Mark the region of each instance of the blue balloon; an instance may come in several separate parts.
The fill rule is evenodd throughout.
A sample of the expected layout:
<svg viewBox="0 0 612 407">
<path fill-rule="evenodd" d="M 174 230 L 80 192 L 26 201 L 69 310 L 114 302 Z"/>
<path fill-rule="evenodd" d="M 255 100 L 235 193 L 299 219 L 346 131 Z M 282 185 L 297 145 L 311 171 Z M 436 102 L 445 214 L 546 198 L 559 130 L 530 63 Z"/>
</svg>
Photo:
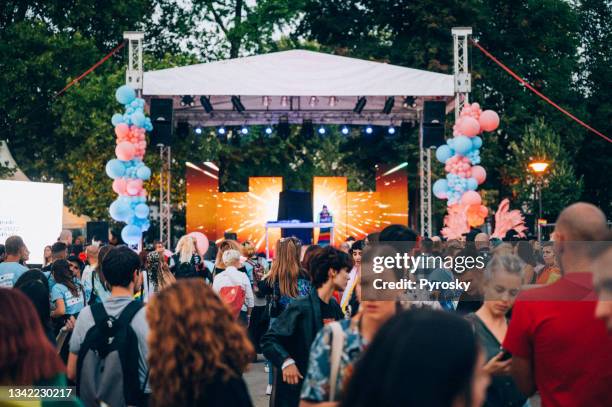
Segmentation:
<svg viewBox="0 0 612 407">
<path fill-rule="evenodd" d="M 124 242 L 131 245 L 138 244 L 141 238 L 141 229 L 137 226 L 129 224 L 123 228 L 121 232 L 121 236 Z"/>
<path fill-rule="evenodd" d="M 151 171 L 149 167 L 145 166 L 141 166 L 137 171 L 136 173 L 137 177 L 143 180 L 147 180 L 149 179 L 151 175 Z"/>
<path fill-rule="evenodd" d="M 434 195 L 438 198 L 443 199 L 447 197 L 448 188 L 448 184 L 446 179 L 439 179 L 434 183 L 433 187 L 433 191 Z"/>
<path fill-rule="evenodd" d="M 464 136 L 458 136 L 454 138 L 454 142 L 453 147 L 456 152 L 461 155 L 464 155 L 468 153 L 472 148 L 472 143 L 470 139 L 468 137 Z"/>
<path fill-rule="evenodd" d="M 131 119 L 133 124 L 138 127 L 143 127 L 145 123 L 145 119 L 146 119 L 144 115 L 141 111 L 138 111 L 131 115 Z"/>
<path fill-rule="evenodd" d="M 483 141 L 481 137 L 477 136 L 476 136 L 472 138 L 472 145 L 473 149 L 478 149 L 482 147 Z"/>
<path fill-rule="evenodd" d="M 436 158 L 442 163 L 446 163 L 447 160 L 453 156 L 451 148 L 447 145 L 445 144 L 443 145 L 442 145 L 436 149 Z"/>
<path fill-rule="evenodd" d="M 134 99 L 130 104 L 131 107 L 134 108 L 139 108 L 140 106 L 139 100 L 138 99 Z"/>
<path fill-rule="evenodd" d="M 117 199 L 111 204 L 109 208 L 109 212 L 112 218 L 117 221 L 121 221 L 126 222 L 132 215 L 132 210 L 130 206 L 126 201 Z"/>
<path fill-rule="evenodd" d="M 136 94 L 134 89 L 127 85 L 123 85 L 117 89 L 115 94 L 116 100 L 120 103 L 124 105 L 126 105 L 130 103 L 136 98 Z"/>
<path fill-rule="evenodd" d="M 114 113 L 111 119 L 111 123 L 115 126 L 124 122 L 123 115 L 119 113 Z"/>
<path fill-rule="evenodd" d="M 140 204 L 137 204 L 134 211 L 136 216 L 137 217 L 143 219 L 148 217 L 149 213 L 149 208 L 146 204 L 142 203 L 138 203 Z"/>
<path fill-rule="evenodd" d="M 473 191 L 477 189 L 478 188 L 478 184 L 476 179 L 474 178 L 468 178 L 467 181 L 467 186 L 468 190 L 472 190 Z"/>
<path fill-rule="evenodd" d="M 110 178 L 114 179 L 125 176 L 126 169 L 122 161 L 116 159 L 112 159 L 107 162 L 105 169 L 107 174 Z"/>
</svg>

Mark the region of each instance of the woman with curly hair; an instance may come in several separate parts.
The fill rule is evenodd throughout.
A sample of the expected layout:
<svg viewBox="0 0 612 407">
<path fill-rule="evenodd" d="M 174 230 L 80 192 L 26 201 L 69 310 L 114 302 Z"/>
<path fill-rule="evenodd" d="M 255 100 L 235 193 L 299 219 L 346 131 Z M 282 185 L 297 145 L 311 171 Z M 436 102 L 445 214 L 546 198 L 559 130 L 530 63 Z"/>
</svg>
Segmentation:
<svg viewBox="0 0 612 407">
<path fill-rule="evenodd" d="M 241 376 L 253 356 L 253 348 L 243 328 L 235 322 L 228 309 L 210 287 L 201 279 L 180 280 L 153 296 L 149 304 L 146 316 L 150 327 L 149 342 L 149 377 L 152 390 L 152 406 L 196 406 L 219 407 L 232 406 L 239 407 L 252 405 L 246 385 Z"/>
</svg>

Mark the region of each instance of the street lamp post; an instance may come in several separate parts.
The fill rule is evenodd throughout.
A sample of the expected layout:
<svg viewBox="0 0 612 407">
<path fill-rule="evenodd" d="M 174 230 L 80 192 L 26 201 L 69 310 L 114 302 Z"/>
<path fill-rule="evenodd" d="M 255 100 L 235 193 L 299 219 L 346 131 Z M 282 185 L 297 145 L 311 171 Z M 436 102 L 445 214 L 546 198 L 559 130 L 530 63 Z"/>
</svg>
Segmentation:
<svg viewBox="0 0 612 407">
<path fill-rule="evenodd" d="M 539 214 L 537 224 L 537 236 L 539 242 L 541 239 L 541 235 L 540 220 L 543 216 L 542 203 L 542 189 L 543 175 L 549 167 L 549 163 L 541 160 L 530 162 L 529 167 L 536 175 L 536 193 L 538 197 L 539 205 Z"/>
</svg>

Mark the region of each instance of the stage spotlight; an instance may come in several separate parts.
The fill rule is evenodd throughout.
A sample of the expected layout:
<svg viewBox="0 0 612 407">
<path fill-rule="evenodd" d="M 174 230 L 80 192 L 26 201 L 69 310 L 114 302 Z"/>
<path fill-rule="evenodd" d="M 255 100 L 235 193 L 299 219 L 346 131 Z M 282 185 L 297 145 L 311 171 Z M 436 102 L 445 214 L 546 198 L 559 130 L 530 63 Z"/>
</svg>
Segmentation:
<svg viewBox="0 0 612 407">
<path fill-rule="evenodd" d="M 210 113 L 214 110 L 209 98 L 205 96 L 201 96 L 200 99 L 201 104 L 206 112 L 206 113 Z"/>
<path fill-rule="evenodd" d="M 184 107 L 187 106 L 191 107 L 195 106 L 195 101 L 193 97 L 189 95 L 184 95 L 186 96 L 182 96 L 181 99 L 180 105 Z"/>
<path fill-rule="evenodd" d="M 225 135 L 226 134 L 226 130 L 225 127 L 222 126 L 218 128 L 217 132 L 221 135 Z"/>
<path fill-rule="evenodd" d="M 416 106 L 416 98 L 415 98 L 411 96 L 408 96 L 404 98 L 403 107 L 406 108 L 415 108 Z"/>
<path fill-rule="evenodd" d="M 318 104 L 318 98 L 315 96 L 311 96 L 309 103 L 309 106 L 313 108 Z"/>
<path fill-rule="evenodd" d="M 337 97 L 333 96 L 329 97 L 329 107 L 334 107 L 336 106 L 338 101 Z"/>
<path fill-rule="evenodd" d="M 320 126 L 318 130 L 318 132 L 320 135 L 324 135 L 326 132 L 326 131 L 325 127 L 321 126 Z"/>
<path fill-rule="evenodd" d="M 265 133 L 268 135 L 271 135 L 273 131 L 273 129 L 269 126 L 268 125 L 265 129 Z"/>
<path fill-rule="evenodd" d="M 282 96 L 281 99 L 281 106 L 284 107 L 288 107 L 289 102 L 289 98 L 286 96 Z"/>
<path fill-rule="evenodd" d="M 349 133 L 349 129 L 345 124 L 341 129 L 341 133 L 344 135 L 348 135 Z"/>
<path fill-rule="evenodd" d="M 359 97 L 355 106 L 353 110 L 354 113 L 361 114 L 367 102 L 367 101 L 366 97 Z"/>
<path fill-rule="evenodd" d="M 390 126 L 388 129 L 388 134 L 393 135 L 396 133 L 396 130 L 394 126 Z"/>
<path fill-rule="evenodd" d="M 366 134 L 372 134 L 373 130 L 373 128 L 369 125 L 365 127 L 365 130 Z"/>
<path fill-rule="evenodd" d="M 248 127 L 244 126 L 243 126 L 240 131 L 241 131 L 241 134 L 246 135 L 249 133 Z"/>
<path fill-rule="evenodd" d="M 196 126 L 194 130 L 194 131 L 197 135 L 201 135 L 203 132 L 203 130 L 201 126 Z"/>
<path fill-rule="evenodd" d="M 244 112 L 245 108 L 240 99 L 238 96 L 232 96 L 231 98 L 231 102 L 235 110 L 240 113 Z"/>
<path fill-rule="evenodd" d="M 263 96 L 262 99 L 262 105 L 267 108 L 269 106 L 270 102 L 270 97 L 268 96 Z"/>
<path fill-rule="evenodd" d="M 382 111 L 384 114 L 388 114 L 391 113 L 392 110 L 394 105 L 394 97 L 388 97 L 385 102 L 384 107 Z"/>
</svg>

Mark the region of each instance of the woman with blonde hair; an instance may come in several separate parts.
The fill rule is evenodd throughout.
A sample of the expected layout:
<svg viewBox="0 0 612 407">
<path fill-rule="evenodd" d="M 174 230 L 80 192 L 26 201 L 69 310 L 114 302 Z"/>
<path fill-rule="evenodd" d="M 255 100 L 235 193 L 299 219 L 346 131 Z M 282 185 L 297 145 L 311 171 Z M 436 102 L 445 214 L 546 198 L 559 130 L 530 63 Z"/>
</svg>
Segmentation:
<svg viewBox="0 0 612 407">
<path fill-rule="evenodd" d="M 148 341 L 149 349 L 149 378 L 152 390 L 151 402 L 153 406 L 177 406 L 181 405 L 214 407 L 229 406 L 243 407 L 252 405 L 246 385 L 241 376 L 246 369 L 252 357 L 253 349 L 247 337 L 244 329 L 235 322 L 227 307 L 208 285 L 200 279 L 193 279 L 179 282 L 161 291 L 152 298 L 147 311 L 147 319 L 150 329 Z"/>
<path fill-rule="evenodd" d="M 220 242 L 218 248 L 213 271 L 213 278 L 217 274 L 221 272 L 225 269 L 225 265 L 223 261 L 223 253 L 229 250 L 236 250 L 242 253 L 242 248 L 238 242 L 234 240 L 227 239 Z M 240 266 L 239 270 L 245 272 L 247 270 Z"/>
<path fill-rule="evenodd" d="M 175 252 L 170 261 L 170 268 L 176 279 L 185 278 L 202 277 L 206 277 L 205 269 L 203 261 L 196 249 L 195 239 L 189 235 L 185 235 L 178 240 Z"/>
</svg>

